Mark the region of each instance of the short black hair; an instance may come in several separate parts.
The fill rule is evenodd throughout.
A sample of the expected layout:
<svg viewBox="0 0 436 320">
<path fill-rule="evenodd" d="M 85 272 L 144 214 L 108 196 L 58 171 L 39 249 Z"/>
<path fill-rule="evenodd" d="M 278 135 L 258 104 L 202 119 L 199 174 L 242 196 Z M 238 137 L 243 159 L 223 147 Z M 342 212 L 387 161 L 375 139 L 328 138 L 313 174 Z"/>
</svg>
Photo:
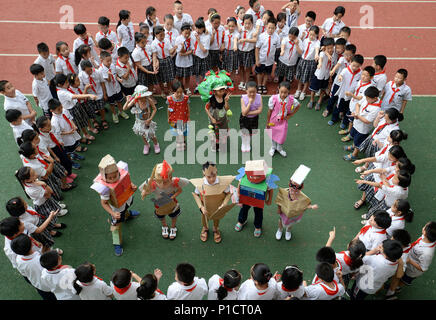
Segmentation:
<svg viewBox="0 0 436 320">
<path fill-rule="evenodd" d="M 38 129 L 45 127 L 46 124 L 48 120 L 50 120 L 49 118 L 43 115 L 43 116 L 38 117 L 36 120 L 36 125 Z"/>
<path fill-rule="evenodd" d="M 402 75 L 404 80 L 405 79 L 406 79 L 408 75 L 408 71 L 406 69 L 402 68 L 400 69 L 398 69 L 396 73 L 398 73 Z"/>
<path fill-rule="evenodd" d="M 364 71 L 369 72 L 367 73 L 371 76 L 369 77 L 373 77 L 375 73 L 375 71 L 374 67 L 370 66 L 366 66 L 363 70 Z"/>
<path fill-rule="evenodd" d="M 58 264 L 59 259 L 59 255 L 57 251 L 55 250 L 53 250 L 43 253 L 40 258 L 40 263 L 42 267 L 48 270 L 54 269 Z"/>
<path fill-rule="evenodd" d="M 32 247 L 32 242 L 30 238 L 25 234 L 20 234 L 15 238 L 11 241 L 10 246 L 13 252 L 18 255 L 24 256 L 28 255 Z"/>
<path fill-rule="evenodd" d="M 372 86 L 371 86 L 367 88 L 364 93 L 365 96 L 371 98 L 375 98 L 379 96 L 380 92 L 376 87 Z"/>
<path fill-rule="evenodd" d="M 171 85 L 171 87 L 173 91 L 174 92 L 175 92 L 180 88 L 182 88 L 184 91 L 184 86 L 182 82 L 177 80 L 174 80 Z"/>
<path fill-rule="evenodd" d="M 100 18 L 99 16 L 98 23 L 100 25 L 108 26 L 110 25 L 110 21 L 107 17 L 103 16 L 101 16 Z"/>
<path fill-rule="evenodd" d="M 356 62 L 360 64 L 361 66 L 364 62 L 364 57 L 362 55 L 358 54 L 357 54 L 353 56 L 352 61 L 352 62 Z"/>
<path fill-rule="evenodd" d="M 393 239 L 398 241 L 403 245 L 401 246 L 406 247 L 410 245 L 411 241 L 411 237 L 408 231 L 404 229 L 396 229 L 398 230 L 394 230 L 394 231 L 392 234 Z"/>
<path fill-rule="evenodd" d="M 326 282 L 332 282 L 334 279 L 334 271 L 332 265 L 326 262 L 322 262 L 318 264 L 316 268 L 316 273 L 318 277 L 322 280 Z"/>
<path fill-rule="evenodd" d="M 383 241 L 383 251 L 387 258 L 392 262 L 394 262 L 401 258 L 401 257 L 403 253 L 403 249 L 401 244 L 399 241 L 387 239 L 388 240 Z"/>
<path fill-rule="evenodd" d="M 7 201 L 6 205 L 6 209 L 9 214 L 14 217 L 18 217 L 23 214 L 25 213 L 25 209 L 24 202 L 21 197 L 14 197 Z"/>
<path fill-rule="evenodd" d="M 345 46 L 347 42 L 344 38 L 339 38 L 335 41 L 335 45 L 340 45 Z"/>
<path fill-rule="evenodd" d="M 126 287 L 130 284 L 131 280 L 131 273 L 130 269 L 122 268 L 117 270 L 113 273 L 111 280 L 112 282 L 116 287 L 121 289 Z"/>
<path fill-rule="evenodd" d="M 87 30 L 84 24 L 78 24 L 74 26 L 74 31 L 77 35 L 81 35 L 86 33 L 87 31 Z"/>
<path fill-rule="evenodd" d="M 130 54 L 129 50 L 125 47 L 120 47 L 117 51 L 118 56 L 121 57 L 127 55 L 131 56 L 130 55 Z"/>
<path fill-rule="evenodd" d="M 33 75 L 37 75 L 43 72 L 44 72 L 44 67 L 42 65 L 38 64 L 32 64 L 29 69 L 31 74 Z"/>
<path fill-rule="evenodd" d="M 305 17 L 309 17 L 313 19 L 315 22 L 316 18 L 316 13 L 313 11 L 308 11 L 305 16 Z"/>
<path fill-rule="evenodd" d="M 374 220 L 378 226 L 379 227 L 382 229 L 387 229 L 391 226 L 392 220 L 388 212 L 384 210 L 378 210 L 374 212 Z"/>
<path fill-rule="evenodd" d="M 377 55 L 374 57 L 374 61 L 375 65 L 381 66 L 380 67 L 382 70 L 385 66 L 387 62 L 387 60 L 386 56 L 382 55 Z"/>
<path fill-rule="evenodd" d="M 335 264 L 336 260 L 336 255 L 334 249 L 330 247 L 325 246 L 318 250 L 317 254 L 316 255 L 316 260 L 319 262 L 326 262 L 331 264 Z"/>
<path fill-rule="evenodd" d="M 42 42 L 38 44 L 37 45 L 37 49 L 38 53 L 44 53 L 49 52 L 49 48 L 46 43 Z"/>
<path fill-rule="evenodd" d="M 100 54 L 100 59 L 102 60 L 108 57 L 111 57 L 111 54 L 110 53 L 106 51 L 102 51 Z"/>
<path fill-rule="evenodd" d="M 283 270 L 281 278 L 283 286 L 288 290 L 294 291 L 300 287 L 302 285 L 303 281 L 303 272 L 296 266 L 288 266 Z"/>
<path fill-rule="evenodd" d="M 336 7 L 333 13 L 334 13 L 334 15 L 340 14 L 344 15 L 345 13 L 345 8 L 343 6 L 340 6 Z"/>
<path fill-rule="evenodd" d="M 435 242 L 436 240 L 436 222 L 432 221 L 425 226 L 426 237 L 430 240 L 428 241 Z"/>
<path fill-rule="evenodd" d="M 91 62 L 92 61 L 87 60 L 83 60 L 80 62 L 80 66 L 82 70 L 85 70 L 87 68 L 93 68 L 93 66 Z"/>
<path fill-rule="evenodd" d="M 191 25 L 188 23 L 183 23 L 181 27 L 181 31 L 187 30 L 191 30 Z"/>
<path fill-rule="evenodd" d="M 314 25 L 310 27 L 309 32 L 312 31 L 314 31 L 317 36 L 318 36 L 320 31 L 318 26 Z"/>
<path fill-rule="evenodd" d="M 150 29 L 149 25 L 143 22 L 140 22 L 139 25 L 139 30 L 141 31 L 145 29 L 147 30 L 151 30 Z"/>
<path fill-rule="evenodd" d="M 398 173 L 398 180 L 399 180 L 398 184 L 400 187 L 407 188 L 410 186 L 411 182 L 411 174 L 409 171 L 401 169 Z"/>
<path fill-rule="evenodd" d="M 16 109 L 10 109 L 5 112 L 5 117 L 7 121 L 11 123 L 12 122 L 17 121 L 22 114 L 21 111 L 20 111 Z"/>
<path fill-rule="evenodd" d="M 298 27 L 291 27 L 289 30 L 288 34 L 294 35 L 294 36 L 298 37 L 299 33 L 299 31 Z"/>
<path fill-rule="evenodd" d="M 159 25 L 153 28 L 153 33 L 156 37 L 156 35 L 161 33 L 164 32 L 165 32 L 165 30 L 163 26 Z"/>
<path fill-rule="evenodd" d="M 243 17 L 243 21 L 248 20 L 250 20 L 253 24 L 254 19 L 253 21 L 253 16 L 250 14 L 245 14 Z"/>
<path fill-rule="evenodd" d="M 138 44 L 141 40 L 145 38 L 144 34 L 140 33 L 141 32 L 136 32 L 134 36 L 136 44 L 137 42 Z"/>
<path fill-rule="evenodd" d="M 202 165 L 202 169 L 203 171 L 210 167 L 211 166 L 216 167 L 216 164 L 212 162 L 206 161 L 208 162 L 206 162 Z"/>
<path fill-rule="evenodd" d="M 21 137 L 24 143 L 25 142 L 29 142 L 31 143 L 39 133 L 32 129 L 27 129 L 22 132 Z"/>
<path fill-rule="evenodd" d="M 345 26 L 340 29 L 340 33 L 343 32 L 349 34 L 347 35 L 351 35 L 351 28 L 347 26 Z"/>
<path fill-rule="evenodd" d="M 268 265 L 267 265 L 263 263 L 256 263 L 252 268 L 251 272 L 251 276 L 253 280 L 257 281 L 258 283 L 262 285 L 268 283 L 269 281 L 272 277 L 273 276 Z"/>
<path fill-rule="evenodd" d="M 353 55 L 355 54 L 357 49 L 355 45 L 353 44 L 349 44 L 345 46 L 345 51 L 351 51 Z"/>
<path fill-rule="evenodd" d="M 268 19 L 267 24 L 271 23 L 274 24 L 275 27 L 277 24 L 277 20 L 273 17 L 272 17 Z"/>
<path fill-rule="evenodd" d="M 285 12 L 282 12 L 278 13 L 276 18 L 278 22 L 279 21 L 285 20 L 286 22 L 286 14 Z"/>
<path fill-rule="evenodd" d="M 176 269 L 176 273 L 179 281 L 183 282 L 184 284 L 189 285 L 194 281 L 195 274 L 195 270 L 194 266 L 188 263 L 181 263 L 177 265 Z"/>
<path fill-rule="evenodd" d="M 112 44 L 110 40 L 106 38 L 101 38 L 98 42 L 98 47 L 103 50 L 108 50 L 112 48 Z"/>
<path fill-rule="evenodd" d="M 7 80 L 0 80 L 0 92 L 4 92 L 6 87 L 6 84 L 10 82 Z"/>
<path fill-rule="evenodd" d="M 62 106 L 59 100 L 55 99 L 50 99 L 48 102 L 49 111 L 50 110 L 52 111 L 56 109 L 60 106 Z"/>
<path fill-rule="evenodd" d="M 18 233 L 21 222 L 17 217 L 10 216 L 0 221 L 0 234 L 1 234 L 7 237 L 11 237 Z"/>
<path fill-rule="evenodd" d="M 333 38 L 327 37 L 323 39 L 323 46 L 331 46 L 329 45 L 334 46 L 335 44 L 335 42 Z"/>
</svg>

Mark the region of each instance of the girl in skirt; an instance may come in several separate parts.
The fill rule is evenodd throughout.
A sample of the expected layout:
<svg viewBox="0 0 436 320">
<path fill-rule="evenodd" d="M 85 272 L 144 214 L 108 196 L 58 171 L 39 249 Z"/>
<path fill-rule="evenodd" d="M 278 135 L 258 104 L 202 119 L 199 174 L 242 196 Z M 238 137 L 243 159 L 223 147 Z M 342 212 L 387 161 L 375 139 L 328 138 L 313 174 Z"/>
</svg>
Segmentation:
<svg viewBox="0 0 436 320">
<path fill-rule="evenodd" d="M 150 147 L 149 141 L 152 140 L 154 144 L 154 150 L 155 154 L 160 153 L 160 149 L 155 132 L 157 127 L 156 123 L 152 120 L 157 112 L 156 106 L 150 97 L 152 94 L 146 86 L 138 85 L 135 89 L 133 96 L 128 96 L 126 102 L 123 107 L 124 111 L 132 108 L 131 113 L 135 115 L 135 123 L 132 129 L 135 134 L 140 136 L 143 138 L 144 144 L 143 155 L 148 155 Z"/>
<path fill-rule="evenodd" d="M 246 85 L 246 94 L 241 96 L 241 113 L 239 121 L 241 132 L 242 139 L 241 152 L 250 152 L 251 148 L 250 143 L 251 136 L 257 133 L 258 127 L 259 114 L 262 112 L 262 100 L 261 95 L 257 93 L 257 84 L 253 81 L 249 81 Z"/>
<path fill-rule="evenodd" d="M 136 46 L 132 54 L 132 58 L 134 62 L 137 71 L 138 79 L 138 84 L 141 85 L 146 86 L 152 89 L 157 83 L 156 72 L 153 68 L 151 44 L 148 44 L 148 41 L 145 35 L 137 32 L 135 35 Z"/>
<path fill-rule="evenodd" d="M 173 62 L 173 60 L 171 56 L 175 54 L 177 48 L 172 46 L 168 39 L 165 39 L 165 32 L 163 26 L 158 26 L 154 28 L 154 32 L 155 38 L 152 43 L 153 65 L 153 69 L 157 72 L 157 76 L 159 84 L 163 97 L 169 93 L 167 84 L 173 81 L 175 77 L 175 68 Z"/>
<path fill-rule="evenodd" d="M 194 37 L 195 39 L 193 53 L 193 72 L 196 78 L 196 84 L 199 85 L 204 78 L 206 73 L 209 71 L 210 67 L 208 55 L 209 55 L 210 41 L 210 35 L 206 33 L 206 29 L 205 22 L 201 16 L 195 23 L 196 32 L 194 32 Z"/>
<path fill-rule="evenodd" d="M 238 31 L 240 34 L 244 25 L 243 19 L 245 15 L 245 8 L 242 6 L 238 5 L 236 9 L 235 10 L 236 17 L 237 23 Z"/>
<path fill-rule="evenodd" d="M 316 70 L 319 56 L 320 43 L 318 39 L 319 33 L 319 26 L 312 26 L 309 30 L 309 37 L 304 40 L 301 45 L 302 55 L 297 67 L 296 77 L 299 81 L 297 90 L 295 94 L 295 98 L 302 100 L 305 98 L 305 93 L 314 74 Z"/>
<path fill-rule="evenodd" d="M 391 131 L 399 129 L 399 122 L 403 120 L 403 115 L 397 109 L 391 108 L 385 111 L 380 111 L 373 124 L 375 128 L 371 135 L 368 136 L 362 143 L 359 148 L 359 151 L 363 153 L 368 157 L 373 157 L 374 155 L 385 142 Z"/>
<path fill-rule="evenodd" d="M 211 35 L 210 42 L 209 56 L 210 62 L 210 66 L 214 71 L 218 71 L 222 68 L 222 64 L 221 47 L 223 43 L 224 39 L 225 28 L 221 24 L 221 16 L 217 13 L 212 13 L 210 16 L 210 21 L 211 25 L 208 29 L 209 34 Z"/>
<path fill-rule="evenodd" d="M 186 94 L 189 95 L 191 94 L 190 88 L 190 79 L 193 73 L 193 58 L 192 54 L 193 52 L 195 39 L 191 35 L 191 27 L 188 23 L 184 23 L 181 28 L 181 34 L 177 37 L 176 41 L 177 53 L 175 61 L 176 76 L 186 89 Z"/>
<path fill-rule="evenodd" d="M 288 37 L 283 38 L 281 44 L 280 56 L 279 56 L 276 69 L 275 74 L 278 78 L 279 83 L 285 80 L 291 82 L 295 79 L 296 67 L 299 56 L 302 52 L 300 47 L 299 30 L 297 27 L 292 27 L 289 31 Z"/>
<path fill-rule="evenodd" d="M 240 34 L 240 38 L 238 41 L 238 47 L 239 65 L 241 68 L 241 80 L 238 87 L 241 91 L 246 89 L 245 85 L 248 81 L 252 68 L 255 63 L 255 46 L 257 41 L 257 37 L 253 23 L 253 16 L 250 14 L 246 14 L 243 18 L 244 25 Z"/>
<path fill-rule="evenodd" d="M 277 14 L 277 25 L 276 32 L 280 38 L 280 43 L 282 43 L 283 39 L 287 39 L 288 37 L 289 32 L 289 28 L 286 24 L 286 14 L 285 12 L 281 12 Z M 276 50 L 275 55 L 276 71 L 277 69 L 278 63 L 281 51 L 281 47 L 280 45 L 280 50 Z M 274 82 L 278 83 L 279 81 L 277 75 L 276 77 L 275 75 Z"/>
<path fill-rule="evenodd" d="M 174 81 L 172 85 L 173 94 L 167 97 L 168 113 L 168 122 L 175 132 L 176 136 L 176 142 L 177 150 L 182 150 L 186 149 L 186 141 L 185 141 L 187 133 L 187 123 L 190 119 L 190 103 L 189 96 L 184 94 L 184 88 L 182 83 L 178 81 Z"/>
<path fill-rule="evenodd" d="M 230 73 L 230 77 L 232 78 L 239 67 L 238 50 L 237 46 L 239 37 L 239 33 L 237 30 L 237 22 L 234 17 L 230 17 L 227 21 L 228 30 L 225 31 L 223 44 L 222 45 L 223 50 L 224 48 L 223 55 L 223 69 Z"/>
</svg>

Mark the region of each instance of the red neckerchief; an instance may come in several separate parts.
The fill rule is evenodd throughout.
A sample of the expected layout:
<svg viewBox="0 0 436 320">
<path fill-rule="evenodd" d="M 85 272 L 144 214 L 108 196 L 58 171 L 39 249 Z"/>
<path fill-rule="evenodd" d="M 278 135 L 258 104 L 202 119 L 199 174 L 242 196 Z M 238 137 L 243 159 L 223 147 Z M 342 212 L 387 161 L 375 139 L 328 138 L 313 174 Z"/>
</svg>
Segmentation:
<svg viewBox="0 0 436 320">
<path fill-rule="evenodd" d="M 231 34 L 226 35 L 228 36 L 228 45 L 227 50 L 230 51 L 231 41 L 233 35 Z"/>
<path fill-rule="evenodd" d="M 333 21 L 333 23 L 331 27 L 328 32 L 329 35 L 331 33 L 333 29 L 336 24 L 335 25 L 335 21 Z"/>
<path fill-rule="evenodd" d="M 389 146 L 389 144 L 388 144 L 380 151 L 379 155 L 383 155 L 386 151 Z"/>
<path fill-rule="evenodd" d="M 107 38 L 108 34 L 109 36 L 111 32 L 110 28 L 106 34 L 101 31 L 100 30 L 100 34 L 106 38 Z"/>
<path fill-rule="evenodd" d="M 399 90 L 400 92 L 400 89 L 398 88 L 394 88 L 394 81 L 391 81 L 391 88 L 393 92 L 389 100 L 389 105 L 392 102 L 395 95 Z"/>
<path fill-rule="evenodd" d="M 165 44 L 165 42 L 159 42 L 158 45 L 161 49 L 162 51 L 162 59 L 165 59 L 166 58 L 164 50 Z"/>
<path fill-rule="evenodd" d="M 110 73 L 110 81 L 114 83 L 115 83 L 115 81 L 114 77 L 112 73 Z M 108 69 L 107 67 L 103 65 L 103 62 L 102 64 L 101 62 L 100 67 L 106 67 L 108 70 L 109 73 L 111 71 L 109 67 Z"/>
<path fill-rule="evenodd" d="M 269 37 L 268 43 L 267 58 L 268 58 L 270 52 L 271 46 L 271 34 Z"/>
<path fill-rule="evenodd" d="M 389 181 L 395 174 L 394 173 L 390 175 L 385 178 Z M 375 192 L 376 192 L 380 189 L 377 187 L 374 188 Z"/>
<path fill-rule="evenodd" d="M 69 125 L 72 130 L 73 128 L 73 127 L 71 122 L 65 114 L 62 114 L 62 116 L 64 119 Z"/>
<path fill-rule="evenodd" d="M 197 283 L 196 285 L 189 289 L 185 289 L 185 291 L 190 292 L 191 292 L 197 287 Z"/>
<path fill-rule="evenodd" d="M 361 88 L 367 86 L 371 84 L 371 82 L 363 83 L 361 82 L 363 81 L 360 81 L 360 85 L 359 86 L 355 91 L 355 95 L 359 95 L 358 94 Z"/>
<path fill-rule="evenodd" d="M 69 266 L 64 265 L 60 265 L 56 267 L 53 269 L 48 269 L 48 271 L 53 271 L 61 269 L 68 267 Z"/>
<path fill-rule="evenodd" d="M 382 108 L 381 107 L 381 102 L 379 99 L 376 103 L 372 103 L 368 104 L 363 108 L 361 112 L 363 112 L 367 107 L 371 105 L 374 106 Z"/>
<path fill-rule="evenodd" d="M 129 285 L 123 288 L 119 288 L 114 285 L 114 288 L 117 293 L 121 295 L 122 295 L 130 288 L 132 283 L 129 284 Z"/>
<path fill-rule="evenodd" d="M 365 227 L 361 228 L 360 233 L 361 236 L 362 234 L 362 236 L 366 234 L 366 233 L 371 227 L 371 225 L 366 225 L 368 226 L 363 226 Z"/>
<path fill-rule="evenodd" d="M 305 54 L 303 58 L 305 59 L 306 58 L 309 51 L 310 46 L 312 42 L 313 41 L 309 41 L 308 44 L 307 48 L 306 49 Z"/>
<path fill-rule="evenodd" d="M 352 259 L 347 255 L 346 251 L 342 251 L 342 252 L 339 253 L 342 254 L 343 254 L 344 261 L 346 265 L 350 267 L 352 263 Z"/>
<path fill-rule="evenodd" d="M 145 47 L 143 48 L 142 49 L 142 50 L 145 56 L 151 65 L 151 61 L 149 56 L 146 51 Z"/>
<path fill-rule="evenodd" d="M 70 87 L 66 89 L 68 90 L 68 91 L 73 94 L 77 94 L 78 93 L 74 92 L 72 88 Z M 80 104 L 83 100 L 81 99 L 77 99 Z M 80 88 L 77 88 L 80 93 L 81 94 L 82 94 L 82 90 L 81 92 Z"/>
<path fill-rule="evenodd" d="M 385 70 L 380 71 L 382 72 L 376 73 L 375 72 L 374 76 L 382 74 L 385 74 Z"/>
<path fill-rule="evenodd" d="M 372 135 L 372 138 L 382 130 L 388 125 L 390 125 L 386 122 L 383 124 L 378 126 L 374 131 Z"/>
<path fill-rule="evenodd" d="M 66 58 L 61 55 L 58 55 L 59 58 L 65 62 L 67 67 L 70 71 L 71 73 L 75 74 L 76 72 L 75 73 L 74 69 L 69 61 L 69 58 L 68 57 Z"/>
<path fill-rule="evenodd" d="M 247 30 L 244 30 L 244 37 L 242 38 L 246 39 L 247 34 Z M 246 43 L 245 41 L 242 46 L 243 49 Z"/>
<path fill-rule="evenodd" d="M 118 58 L 117 61 L 116 65 L 121 68 L 126 69 L 127 69 L 127 66 L 126 65 L 122 66 L 120 65 L 119 60 Z M 130 68 L 130 73 L 134 78 L 134 75 L 131 69 Z"/>
<path fill-rule="evenodd" d="M 184 44 L 186 52 L 187 50 L 188 52 L 191 45 L 191 39 L 189 36 L 189 38 L 185 40 Z"/>
<path fill-rule="evenodd" d="M 281 110 L 282 114 L 281 119 L 282 120 L 284 119 L 284 115 L 286 108 L 287 103 L 286 98 L 284 102 L 280 102 L 281 106 L 282 106 Z"/>
<path fill-rule="evenodd" d="M 95 94 L 96 92 L 95 87 L 97 86 L 95 81 L 94 80 L 90 74 L 89 76 L 89 83 L 91 84 L 91 88 L 94 92 Z M 93 68 L 93 72 L 95 71 Z"/>
<path fill-rule="evenodd" d="M 49 134 L 50 139 L 60 148 L 62 147 L 61 145 L 55 136 L 51 131 Z"/>
<path fill-rule="evenodd" d="M 167 32 L 168 36 L 169 34 L 170 42 L 172 42 L 172 32 Z"/>
<path fill-rule="evenodd" d="M 356 74 L 360 72 L 361 71 L 360 68 L 353 73 L 353 72 L 350 67 L 351 66 L 347 66 L 348 71 L 352 74 L 352 77 L 350 81 L 350 85 L 351 85 Z"/>
<path fill-rule="evenodd" d="M 290 50 L 289 51 L 289 61 L 291 58 L 292 54 L 295 44 L 296 43 L 291 40 L 289 42 L 289 43 L 291 46 Z"/>
<path fill-rule="evenodd" d="M 338 286 L 337 282 L 334 279 L 333 282 L 335 284 L 335 288 L 336 289 L 332 290 L 330 288 L 326 286 L 322 283 L 319 284 L 324 290 L 325 291 L 327 295 L 333 296 L 337 294 L 339 289 Z"/>
<path fill-rule="evenodd" d="M 42 218 L 43 219 L 44 219 L 46 218 L 42 215 L 33 210 L 28 209 L 24 211 L 31 215 L 36 216 L 38 216 Z"/>
<path fill-rule="evenodd" d="M 257 16 L 257 19 L 260 19 L 260 11 L 256 12 L 255 11 L 255 15 Z"/>
<path fill-rule="evenodd" d="M 48 168 L 48 163 L 46 161 L 39 159 L 41 158 L 36 158 L 37 162 L 38 160 L 42 165 L 43 163 L 44 169 L 46 169 Z M 29 161 L 25 158 L 23 158 L 23 162 L 25 163 L 29 163 Z"/>
</svg>

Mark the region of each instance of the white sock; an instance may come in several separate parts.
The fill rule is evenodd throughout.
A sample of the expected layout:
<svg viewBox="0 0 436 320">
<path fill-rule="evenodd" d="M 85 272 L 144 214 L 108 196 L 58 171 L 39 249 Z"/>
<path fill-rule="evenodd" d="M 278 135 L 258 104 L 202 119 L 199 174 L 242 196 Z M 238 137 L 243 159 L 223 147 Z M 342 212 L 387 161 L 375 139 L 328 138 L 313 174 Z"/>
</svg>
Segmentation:
<svg viewBox="0 0 436 320">
<path fill-rule="evenodd" d="M 282 149 L 282 145 L 277 143 L 276 142 L 277 147 L 276 145 L 276 150 L 279 151 L 283 150 Z"/>
<path fill-rule="evenodd" d="M 395 291 L 388 290 L 386 294 L 388 296 L 395 294 Z"/>
</svg>

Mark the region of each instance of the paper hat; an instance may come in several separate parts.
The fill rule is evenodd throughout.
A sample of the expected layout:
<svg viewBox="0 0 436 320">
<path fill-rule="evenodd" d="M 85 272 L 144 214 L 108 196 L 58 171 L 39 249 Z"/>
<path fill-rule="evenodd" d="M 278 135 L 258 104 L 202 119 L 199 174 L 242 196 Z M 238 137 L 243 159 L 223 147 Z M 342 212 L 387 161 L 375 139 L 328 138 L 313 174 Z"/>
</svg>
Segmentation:
<svg viewBox="0 0 436 320">
<path fill-rule="evenodd" d="M 199 93 L 201 98 L 204 102 L 208 102 L 212 95 L 214 90 L 218 90 L 220 89 L 227 88 L 232 91 L 234 87 L 233 86 L 233 82 L 230 77 L 230 73 L 222 69 L 220 72 L 215 72 L 211 70 L 206 73 L 204 80 L 198 85 L 197 89 Z"/>
<path fill-rule="evenodd" d="M 148 91 L 148 87 L 141 85 L 137 85 L 135 88 L 134 93 L 132 96 L 133 100 L 135 98 L 140 98 L 150 96 L 152 95 L 152 92 L 150 91 Z"/>
<path fill-rule="evenodd" d="M 110 155 L 109 154 L 104 157 L 101 160 L 98 166 L 100 173 L 103 179 L 105 179 L 106 175 L 107 174 L 115 172 L 119 171 L 118 170 L 118 168 L 114 158 Z"/>
<path fill-rule="evenodd" d="M 217 168 L 216 165 L 209 164 L 208 168 L 204 169 L 203 172 L 206 175 L 210 175 L 215 174 L 216 176 L 217 172 Z"/>
<path fill-rule="evenodd" d="M 158 164 L 155 167 L 153 179 L 156 180 L 161 181 L 161 180 L 170 178 L 172 174 L 173 170 L 173 169 L 170 164 L 169 164 L 164 160 L 163 162 Z"/>
<path fill-rule="evenodd" d="M 264 161 L 266 160 L 252 160 L 250 161 L 246 161 L 245 168 L 245 172 L 249 172 L 253 174 L 253 175 L 266 176 L 268 171 L 268 167 L 266 162 Z"/>
<path fill-rule="evenodd" d="M 310 168 L 306 166 L 301 164 L 293 174 L 291 178 L 289 179 L 299 185 L 303 185 L 302 184 L 311 170 Z"/>
</svg>

